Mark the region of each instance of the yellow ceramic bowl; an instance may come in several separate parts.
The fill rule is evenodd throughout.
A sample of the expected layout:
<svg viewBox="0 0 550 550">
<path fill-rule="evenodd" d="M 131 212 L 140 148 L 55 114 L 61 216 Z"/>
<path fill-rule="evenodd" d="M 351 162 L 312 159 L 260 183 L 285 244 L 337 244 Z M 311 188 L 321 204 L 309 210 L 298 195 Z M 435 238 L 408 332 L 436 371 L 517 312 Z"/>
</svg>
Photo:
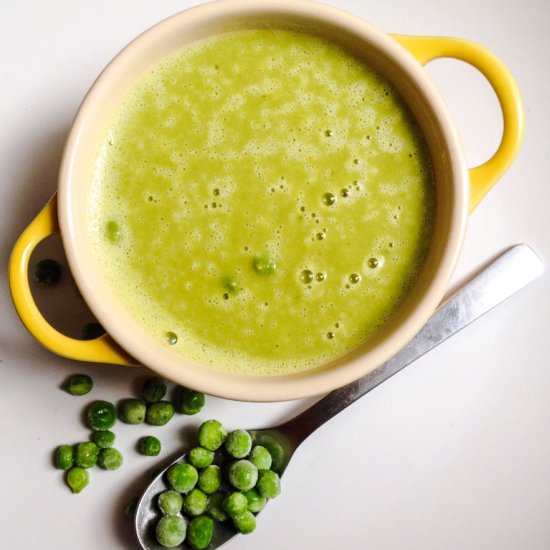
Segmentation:
<svg viewBox="0 0 550 550">
<path fill-rule="evenodd" d="M 181 12 L 152 27 L 127 46 L 107 67 L 95 82 L 81 105 L 69 135 L 60 170 L 58 193 L 25 231 L 15 246 L 10 263 L 10 285 L 15 306 L 24 324 L 39 341 L 55 353 L 78 360 L 123 364 L 143 364 L 165 377 L 183 385 L 214 395 L 241 400 L 266 401 L 284 400 L 325 393 L 361 377 L 391 357 L 410 340 L 428 319 L 445 293 L 463 242 L 469 210 L 473 209 L 513 160 L 522 139 L 523 113 L 519 92 L 511 75 L 498 59 L 479 45 L 455 38 L 433 37 L 389 36 L 358 18 L 328 6 L 304 0 L 220 0 Z M 338 361 L 302 373 L 279 376 L 247 376 L 216 371 L 187 361 L 167 349 L 142 330 L 123 308 L 107 284 L 94 261 L 86 220 L 91 161 L 108 117 L 136 78 L 165 56 L 193 41 L 227 31 L 266 27 L 300 30 L 321 35 L 347 48 L 363 59 L 396 87 L 418 121 L 427 142 L 433 161 L 437 193 L 435 238 L 415 286 L 399 309 L 376 336 L 362 347 Z M 471 170 L 467 167 L 455 127 L 440 96 L 421 65 L 438 57 L 453 57 L 470 63 L 484 73 L 497 95 L 503 112 L 504 130 L 500 147 L 488 162 Z M 34 247 L 45 237 L 60 229 L 71 271 L 86 301 L 108 334 L 94 341 L 74 340 L 59 333 L 48 324 L 34 304 L 28 282 L 28 261 Z"/>
</svg>

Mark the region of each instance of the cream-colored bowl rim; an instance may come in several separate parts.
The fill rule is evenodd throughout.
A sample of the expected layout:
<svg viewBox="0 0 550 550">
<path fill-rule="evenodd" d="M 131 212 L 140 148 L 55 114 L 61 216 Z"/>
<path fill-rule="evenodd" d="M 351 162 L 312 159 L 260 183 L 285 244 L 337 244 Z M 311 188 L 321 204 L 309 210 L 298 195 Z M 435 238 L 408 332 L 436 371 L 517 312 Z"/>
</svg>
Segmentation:
<svg viewBox="0 0 550 550">
<path fill-rule="evenodd" d="M 445 293 L 460 252 L 466 227 L 468 198 L 468 171 L 456 129 L 442 99 L 420 64 L 391 37 L 358 18 L 332 7 L 307 0 L 217 0 L 179 13 L 157 24 L 137 38 L 118 54 L 97 79 L 81 105 L 69 134 L 61 164 L 58 194 L 58 210 L 62 237 L 70 268 L 86 302 L 110 335 L 130 354 L 163 377 L 208 394 L 245 401 L 280 401 L 321 394 L 354 381 L 386 361 L 407 343 L 426 322 Z M 402 78 L 422 96 L 441 137 L 437 155 L 442 157 L 452 179 L 444 204 L 445 220 L 440 221 L 445 233 L 439 237 L 439 251 L 420 296 L 415 298 L 414 307 L 403 314 L 397 326 L 388 333 L 382 333 L 376 346 L 364 353 L 354 353 L 336 366 L 282 376 L 247 376 L 218 371 L 192 363 L 175 354 L 142 330 L 119 303 L 94 263 L 87 233 L 86 212 L 86 170 L 84 149 L 91 150 L 91 130 L 96 120 L 105 114 L 106 106 L 122 78 L 137 77 L 136 60 L 142 60 L 142 69 L 155 60 L 150 45 L 170 41 L 180 33 L 193 38 L 205 24 L 222 29 L 230 21 L 248 19 L 254 27 L 260 20 L 273 18 L 312 23 L 312 28 L 329 26 L 343 36 L 366 42 L 397 66 Z"/>
</svg>

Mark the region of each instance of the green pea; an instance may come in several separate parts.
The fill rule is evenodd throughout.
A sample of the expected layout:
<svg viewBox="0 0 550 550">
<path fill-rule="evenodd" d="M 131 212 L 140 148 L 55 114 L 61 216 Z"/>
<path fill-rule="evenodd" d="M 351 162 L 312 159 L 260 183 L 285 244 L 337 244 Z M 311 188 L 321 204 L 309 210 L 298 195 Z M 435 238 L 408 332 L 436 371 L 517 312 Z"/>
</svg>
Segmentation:
<svg viewBox="0 0 550 550">
<path fill-rule="evenodd" d="M 184 541 L 186 536 L 187 526 L 185 519 L 182 516 L 170 514 L 171 515 L 164 515 L 157 524 L 155 529 L 157 541 L 164 547 L 171 548 L 178 546 Z"/>
<path fill-rule="evenodd" d="M 113 427 L 116 422 L 116 411 L 114 406 L 110 402 L 98 400 L 94 402 L 89 406 L 87 414 L 88 422 L 92 429 L 97 430 L 108 430 Z"/>
<path fill-rule="evenodd" d="M 243 513 L 239 515 L 232 518 L 233 524 L 237 530 L 242 534 L 248 534 L 254 531 L 256 527 L 256 520 L 255 516 L 248 510 Z"/>
<path fill-rule="evenodd" d="M 161 450 L 161 443 L 159 439 L 153 436 L 145 436 L 140 439 L 139 444 L 139 449 L 141 453 L 146 456 L 158 456 Z"/>
<path fill-rule="evenodd" d="M 255 443 L 264 447 L 268 450 L 272 458 L 272 462 L 271 469 L 276 472 L 279 472 L 285 461 L 285 453 L 283 448 L 279 442 L 272 436 L 268 434 L 262 434 L 259 438 L 255 439 Z"/>
<path fill-rule="evenodd" d="M 157 377 L 152 377 L 145 380 L 143 387 L 142 394 L 145 401 L 149 403 L 153 403 L 162 400 L 165 395 L 167 390 L 166 383 L 161 378 Z"/>
<path fill-rule="evenodd" d="M 222 472 L 220 467 L 216 465 L 209 465 L 200 472 L 198 482 L 198 487 L 205 493 L 210 495 L 214 493 L 220 489 L 222 482 Z"/>
<path fill-rule="evenodd" d="M 44 259 L 37 263 L 34 274 L 34 280 L 39 284 L 47 286 L 55 285 L 60 280 L 61 274 L 61 267 L 57 261 L 50 259 Z"/>
<path fill-rule="evenodd" d="M 228 516 L 232 518 L 239 515 L 243 513 L 247 510 L 248 506 L 248 501 L 244 494 L 240 492 L 234 492 L 227 496 L 224 500 L 222 505 L 224 510 Z"/>
<path fill-rule="evenodd" d="M 195 447 L 189 451 L 187 458 L 188 458 L 189 463 L 198 468 L 205 468 L 213 462 L 215 455 L 213 451 L 206 449 L 202 447 Z"/>
<path fill-rule="evenodd" d="M 123 462 L 123 458 L 121 454 L 117 449 L 113 448 L 104 448 L 100 449 L 97 463 L 102 468 L 106 470 L 116 470 L 121 466 Z"/>
<path fill-rule="evenodd" d="M 89 474 L 87 470 L 79 466 L 74 466 L 67 471 L 66 477 L 66 481 L 68 485 L 71 489 L 73 493 L 79 493 L 88 485 L 89 481 Z"/>
<path fill-rule="evenodd" d="M 227 437 L 227 433 L 219 421 L 211 419 L 204 422 L 199 428 L 198 437 L 200 446 L 215 452 L 223 443 Z"/>
<path fill-rule="evenodd" d="M 191 519 L 188 528 L 188 543 L 194 550 L 203 550 L 208 547 L 212 539 L 214 527 L 213 521 L 210 517 L 203 515 Z"/>
<path fill-rule="evenodd" d="M 175 490 L 181 493 L 187 493 L 194 488 L 198 480 L 198 473 L 195 467 L 186 463 L 177 463 L 170 467 L 167 472 L 167 479 L 170 486 Z"/>
<path fill-rule="evenodd" d="M 207 513 L 215 520 L 221 522 L 226 521 L 228 517 L 223 507 L 223 502 L 226 498 L 226 494 L 220 491 L 210 496 L 207 509 Z"/>
<path fill-rule="evenodd" d="M 119 416 L 122 421 L 126 423 L 136 425 L 142 423 L 145 419 L 147 411 L 147 405 L 141 400 L 132 398 L 128 398 L 121 401 L 119 405 Z"/>
<path fill-rule="evenodd" d="M 76 374 L 71 376 L 70 376 L 63 386 L 63 389 L 72 395 L 79 396 L 85 395 L 90 392 L 93 386 L 93 381 L 91 377 L 87 375 L 83 374 Z"/>
<path fill-rule="evenodd" d="M 253 488 L 256 484 L 258 479 L 258 470 L 254 464 L 245 459 L 241 459 L 230 464 L 227 470 L 227 473 L 229 481 L 235 488 L 241 491 L 246 491 Z"/>
<path fill-rule="evenodd" d="M 92 432 L 91 439 L 99 448 L 108 448 L 112 447 L 115 441 L 116 437 L 112 431 L 108 430 L 104 430 L 102 431 L 96 431 Z"/>
<path fill-rule="evenodd" d="M 93 442 L 81 442 L 76 445 L 74 453 L 75 455 L 75 461 L 76 465 L 85 468 L 90 468 L 96 465 L 98 459 L 99 453 L 99 447 Z"/>
<path fill-rule="evenodd" d="M 114 243 L 118 242 L 121 239 L 122 233 L 120 226 L 117 222 L 113 220 L 109 220 L 106 224 L 105 229 L 105 234 L 108 240 Z"/>
<path fill-rule="evenodd" d="M 55 460 L 57 468 L 63 470 L 69 470 L 73 466 L 74 462 L 74 453 L 72 445 L 61 445 L 56 449 Z"/>
<path fill-rule="evenodd" d="M 205 403 L 205 396 L 203 393 L 184 388 L 181 388 L 179 396 L 178 404 L 178 408 L 179 412 L 188 415 L 192 415 L 196 414 L 201 411 Z"/>
<path fill-rule="evenodd" d="M 188 493 L 183 499 L 183 509 L 184 513 L 188 516 L 198 516 L 202 514 L 206 511 L 208 502 L 208 498 L 206 494 L 202 491 L 195 488 Z"/>
<path fill-rule="evenodd" d="M 228 435 L 225 441 L 225 449 L 230 455 L 236 458 L 243 458 L 249 454 L 252 444 L 252 439 L 249 433 L 245 430 L 241 429 L 237 429 Z"/>
<path fill-rule="evenodd" d="M 269 470 L 272 465 L 272 459 L 271 455 L 268 450 L 264 446 L 256 445 L 252 450 L 248 459 L 260 470 Z"/>
<path fill-rule="evenodd" d="M 177 514 L 181 511 L 183 504 L 183 498 L 180 493 L 173 490 L 168 490 L 163 492 L 158 496 L 157 502 L 159 508 L 163 514 Z"/>
<path fill-rule="evenodd" d="M 257 513 L 261 511 L 265 506 L 267 499 L 259 494 L 259 492 L 255 489 L 251 489 L 243 493 L 247 499 L 248 503 L 248 510 L 253 513 Z"/>
<path fill-rule="evenodd" d="M 102 325 L 96 322 L 90 322 L 85 325 L 82 330 L 82 340 L 92 340 L 97 338 L 105 334 L 105 330 Z"/>
<path fill-rule="evenodd" d="M 167 424 L 174 415 L 174 407 L 171 402 L 165 401 L 160 401 L 148 405 L 146 415 L 146 419 L 147 423 L 157 426 L 161 426 Z"/>
<path fill-rule="evenodd" d="M 256 256 L 253 261 L 253 266 L 256 272 L 260 275 L 265 276 L 269 276 L 274 274 L 277 268 L 276 263 L 273 259 L 263 256 Z"/>
<path fill-rule="evenodd" d="M 125 515 L 129 518 L 134 518 L 137 507 L 139 501 L 139 497 L 135 496 L 129 500 L 124 509 L 124 511 Z"/>
<path fill-rule="evenodd" d="M 277 473 L 270 470 L 261 470 L 258 476 L 257 489 L 261 496 L 268 498 L 274 498 L 279 495 L 281 491 L 280 484 L 280 479 Z"/>
</svg>

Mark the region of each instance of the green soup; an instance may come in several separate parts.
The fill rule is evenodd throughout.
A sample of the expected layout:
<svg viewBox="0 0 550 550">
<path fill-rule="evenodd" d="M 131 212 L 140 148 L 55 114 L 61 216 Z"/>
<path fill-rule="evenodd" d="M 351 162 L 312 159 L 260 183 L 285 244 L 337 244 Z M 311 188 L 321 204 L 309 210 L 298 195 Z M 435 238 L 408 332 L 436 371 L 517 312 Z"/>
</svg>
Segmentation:
<svg viewBox="0 0 550 550">
<path fill-rule="evenodd" d="M 144 328 L 176 353 L 216 369 L 256 374 L 279 374 L 305 370 L 341 356 L 368 340 L 397 308 L 410 289 L 425 258 L 432 231 L 435 196 L 429 156 L 414 119 L 389 83 L 346 51 L 313 35 L 279 30 L 256 30 L 231 33 L 191 45 L 163 60 L 136 83 L 112 117 L 96 155 L 90 198 L 88 223 L 98 261 L 115 293 Z"/>
</svg>

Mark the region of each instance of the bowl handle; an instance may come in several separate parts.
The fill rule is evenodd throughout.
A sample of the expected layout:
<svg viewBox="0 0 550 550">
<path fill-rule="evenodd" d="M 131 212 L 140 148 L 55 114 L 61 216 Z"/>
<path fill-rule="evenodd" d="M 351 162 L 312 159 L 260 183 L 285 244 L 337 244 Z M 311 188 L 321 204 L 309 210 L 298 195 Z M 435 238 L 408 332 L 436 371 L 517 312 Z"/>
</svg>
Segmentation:
<svg viewBox="0 0 550 550">
<path fill-rule="evenodd" d="M 9 279 L 12 298 L 17 312 L 24 325 L 37 340 L 52 352 L 65 357 L 85 361 L 126 365 L 137 365 L 136 360 L 129 356 L 110 336 L 106 334 L 92 340 L 80 340 L 69 337 L 59 332 L 48 323 L 37 308 L 30 289 L 28 273 L 29 260 L 34 249 L 45 238 L 59 231 L 56 194 L 54 195 L 42 210 L 21 235 L 14 246 L 9 263 Z"/>
<path fill-rule="evenodd" d="M 476 207 L 486 194 L 507 169 L 517 154 L 523 138 L 524 128 L 524 112 L 521 97 L 514 78 L 504 64 L 492 53 L 478 44 L 460 38 L 398 35 L 391 36 L 404 46 L 422 65 L 437 58 L 447 57 L 455 58 L 466 62 L 478 69 L 487 79 L 495 92 L 499 101 L 503 116 L 503 135 L 498 149 L 488 161 L 470 170 L 470 212 Z"/>
</svg>

